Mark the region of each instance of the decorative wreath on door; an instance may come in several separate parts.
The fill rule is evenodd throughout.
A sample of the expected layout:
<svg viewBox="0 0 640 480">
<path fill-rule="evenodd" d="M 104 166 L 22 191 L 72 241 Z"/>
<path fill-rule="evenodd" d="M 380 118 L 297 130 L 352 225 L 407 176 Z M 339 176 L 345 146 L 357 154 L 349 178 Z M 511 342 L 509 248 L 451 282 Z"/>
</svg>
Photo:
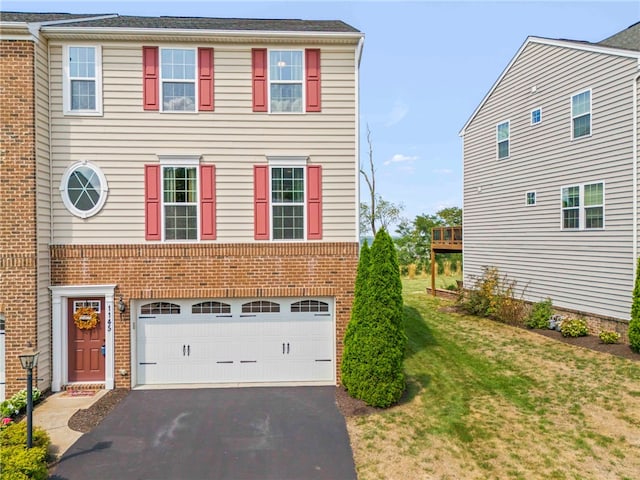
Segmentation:
<svg viewBox="0 0 640 480">
<path fill-rule="evenodd" d="M 77 309 L 73 316 L 75 325 L 80 329 L 90 330 L 96 327 L 99 322 L 99 317 L 97 311 L 90 307 L 82 307 Z"/>
</svg>

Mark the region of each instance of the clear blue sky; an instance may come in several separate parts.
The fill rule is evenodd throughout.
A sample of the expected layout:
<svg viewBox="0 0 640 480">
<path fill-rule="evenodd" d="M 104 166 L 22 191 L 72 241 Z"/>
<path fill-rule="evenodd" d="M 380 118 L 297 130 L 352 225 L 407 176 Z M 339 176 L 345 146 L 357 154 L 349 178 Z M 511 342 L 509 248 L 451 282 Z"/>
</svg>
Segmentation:
<svg viewBox="0 0 640 480">
<path fill-rule="evenodd" d="M 444 206 L 462 206 L 462 143 L 457 134 L 528 36 L 599 41 L 640 20 L 640 0 L 599 2 L 583 1 L 516 2 L 350 1 L 339 2 L 319 1 L 182 1 L 178 0 L 128 1 L 48 1 L 0 0 L 0 9 L 8 11 L 64 12 L 71 13 L 117 13 L 125 15 L 161 15 L 263 18 L 340 19 L 366 33 L 365 44 L 361 66 L 361 162 L 368 162 L 366 124 L 371 128 L 378 189 L 385 199 L 405 205 L 404 215 L 411 220 L 418 214 L 434 213 Z"/>
</svg>

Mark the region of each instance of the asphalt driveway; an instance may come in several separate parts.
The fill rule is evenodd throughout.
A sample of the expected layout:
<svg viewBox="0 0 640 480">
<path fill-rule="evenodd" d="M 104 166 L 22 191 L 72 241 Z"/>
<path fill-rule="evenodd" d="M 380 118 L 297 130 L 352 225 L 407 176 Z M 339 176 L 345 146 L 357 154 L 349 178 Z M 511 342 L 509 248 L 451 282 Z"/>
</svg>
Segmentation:
<svg viewBox="0 0 640 480">
<path fill-rule="evenodd" d="M 229 480 L 310 480 L 319 479 L 342 480 L 357 479 L 344 419 L 335 406 L 335 387 L 284 387 L 277 388 L 192 389 L 132 391 L 96 429 L 80 438 L 64 455 L 55 470 L 53 479 L 126 480 L 130 479 Z"/>
</svg>

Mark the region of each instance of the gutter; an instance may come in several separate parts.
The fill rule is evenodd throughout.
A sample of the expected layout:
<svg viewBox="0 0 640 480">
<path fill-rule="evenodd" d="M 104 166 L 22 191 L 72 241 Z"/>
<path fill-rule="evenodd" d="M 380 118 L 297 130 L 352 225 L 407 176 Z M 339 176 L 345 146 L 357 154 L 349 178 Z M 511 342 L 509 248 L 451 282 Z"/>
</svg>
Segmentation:
<svg viewBox="0 0 640 480">
<path fill-rule="evenodd" d="M 634 76 L 633 80 L 632 89 L 633 93 L 632 97 L 633 103 L 632 137 L 633 173 L 633 219 L 632 223 L 633 253 L 633 267 L 634 279 L 637 274 L 636 270 L 637 266 L 638 250 L 638 81 L 640 78 L 640 72 Z M 640 60 L 637 68 L 640 70 Z"/>
<path fill-rule="evenodd" d="M 360 107 L 360 78 L 359 71 L 364 43 L 364 36 L 361 36 L 356 48 L 355 61 L 355 81 L 356 85 L 355 106 L 355 137 L 356 141 L 355 152 L 355 195 L 356 207 L 355 211 L 356 231 L 356 242 L 360 243 L 360 117 L 359 113 Z"/>
<path fill-rule="evenodd" d="M 312 31 L 285 31 L 253 30 L 220 30 L 198 29 L 152 28 L 102 27 L 68 27 L 56 25 L 57 26 L 43 26 L 42 29 L 51 39 L 59 36 L 74 35 L 124 35 L 132 37 L 140 37 L 164 35 L 183 37 L 209 37 L 213 36 L 238 38 L 247 37 L 275 37 L 279 38 L 314 37 L 357 40 L 363 37 L 363 32 L 334 32 Z"/>
</svg>

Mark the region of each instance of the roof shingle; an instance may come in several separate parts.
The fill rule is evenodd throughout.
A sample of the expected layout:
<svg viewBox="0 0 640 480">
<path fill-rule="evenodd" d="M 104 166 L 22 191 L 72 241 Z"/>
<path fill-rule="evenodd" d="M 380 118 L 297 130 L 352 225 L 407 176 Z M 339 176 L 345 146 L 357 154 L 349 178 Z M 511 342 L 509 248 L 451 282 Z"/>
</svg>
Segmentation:
<svg viewBox="0 0 640 480">
<path fill-rule="evenodd" d="M 112 14 L 80 14 L 58 13 L 36 13 L 14 12 L 0 12 L 0 22 L 13 22 L 36 23 L 87 18 L 91 18 L 106 15 L 114 15 Z"/>
<path fill-rule="evenodd" d="M 638 51 L 640 51 L 640 22 L 637 22 L 626 29 L 611 36 L 599 42 L 598 45 L 623 49 Z"/>
<path fill-rule="evenodd" d="M 126 29 L 164 29 L 197 30 L 248 31 L 267 31 L 347 33 L 360 33 L 357 29 L 339 20 L 266 19 L 220 18 L 194 17 L 180 17 L 164 16 L 156 17 L 134 16 L 123 16 L 112 14 L 86 14 L 42 13 L 0 12 L 0 21 L 11 22 L 37 23 L 66 20 L 63 28 L 103 28 Z M 105 16 L 107 18 L 95 18 Z"/>
</svg>

